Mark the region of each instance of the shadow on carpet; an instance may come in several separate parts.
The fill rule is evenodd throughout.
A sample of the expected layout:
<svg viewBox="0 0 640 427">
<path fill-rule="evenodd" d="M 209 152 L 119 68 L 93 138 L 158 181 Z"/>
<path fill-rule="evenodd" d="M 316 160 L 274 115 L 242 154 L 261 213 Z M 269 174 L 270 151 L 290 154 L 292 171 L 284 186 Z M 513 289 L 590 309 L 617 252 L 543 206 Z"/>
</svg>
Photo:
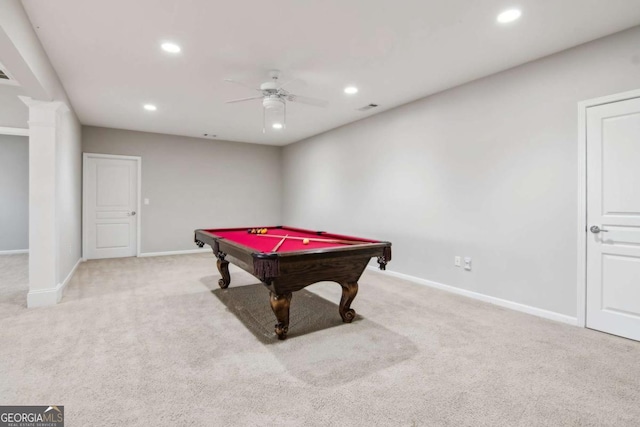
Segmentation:
<svg viewBox="0 0 640 427">
<path fill-rule="evenodd" d="M 273 344 L 279 341 L 274 331 L 276 319 L 269 302 L 269 291 L 261 284 L 257 284 L 211 290 L 212 292 L 247 328 L 257 339 L 266 344 Z M 288 339 L 293 339 L 299 336 L 338 326 L 343 325 L 339 314 L 337 305 L 304 289 L 293 293 L 290 310 L 290 321 Z M 362 320 L 359 314 L 353 322 L 358 322 Z"/>
<path fill-rule="evenodd" d="M 255 284 L 221 289 L 216 289 L 211 291 L 247 328 L 260 342 L 267 344 L 269 349 L 291 375 L 306 383 L 324 387 L 333 387 L 348 383 L 398 364 L 411 358 L 418 353 L 418 349 L 411 340 L 359 315 L 351 324 L 343 323 L 338 312 L 338 305 L 304 289 L 293 293 L 290 311 L 290 323 L 288 337 L 285 341 L 278 340 L 274 332 L 275 317 L 270 307 L 268 290 L 261 284 Z"/>
</svg>

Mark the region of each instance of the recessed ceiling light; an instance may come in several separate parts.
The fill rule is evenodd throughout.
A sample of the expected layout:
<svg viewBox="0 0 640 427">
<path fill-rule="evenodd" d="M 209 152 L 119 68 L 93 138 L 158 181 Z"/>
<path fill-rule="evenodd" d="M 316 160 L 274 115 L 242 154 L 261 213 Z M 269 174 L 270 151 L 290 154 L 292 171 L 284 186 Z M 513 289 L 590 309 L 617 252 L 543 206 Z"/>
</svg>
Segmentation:
<svg viewBox="0 0 640 427">
<path fill-rule="evenodd" d="M 164 42 L 161 46 L 164 51 L 171 53 L 179 53 L 181 50 L 180 46 L 176 44 L 168 42 Z"/>
<path fill-rule="evenodd" d="M 344 91 L 347 94 L 355 94 L 358 92 L 358 88 L 354 86 L 349 86 L 345 88 Z"/>
<path fill-rule="evenodd" d="M 275 123 L 271 126 L 275 129 L 282 129 L 283 127 L 284 126 L 280 123 Z"/>
<path fill-rule="evenodd" d="M 150 111 L 156 111 L 157 109 L 157 107 L 155 105 L 151 104 L 145 104 L 144 107 L 145 110 Z"/>
<path fill-rule="evenodd" d="M 500 23 L 507 23 L 512 22 L 520 18 L 522 14 L 520 10 L 516 9 L 511 9 L 505 11 L 501 13 L 497 16 L 497 21 Z"/>
</svg>

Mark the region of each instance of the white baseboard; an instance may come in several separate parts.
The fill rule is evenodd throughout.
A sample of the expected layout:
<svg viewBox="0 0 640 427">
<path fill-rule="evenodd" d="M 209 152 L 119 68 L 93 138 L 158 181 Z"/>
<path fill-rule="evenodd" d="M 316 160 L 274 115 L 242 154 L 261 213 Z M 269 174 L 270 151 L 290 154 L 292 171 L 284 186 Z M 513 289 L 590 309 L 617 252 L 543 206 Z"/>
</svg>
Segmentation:
<svg viewBox="0 0 640 427">
<path fill-rule="evenodd" d="M 83 258 L 79 258 L 75 265 L 61 284 L 58 284 L 57 288 L 56 288 L 58 293 L 57 298 L 58 302 L 60 301 L 63 295 L 64 290 L 68 284 L 75 273 L 78 267 L 84 260 Z"/>
<path fill-rule="evenodd" d="M 28 308 L 42 307 L 55 305 L 61 301 L 65 289 L 80 264 L 83 260 L 81 257 L 76 263 L 65 279 L 54 288 L 45 289 L 32 291 L 30 290 L 27 296 L 27 304 Z"/>
<path fill-rule="evenodd" d="M 179 251 L 154 252 L 142 253 L 138 257 L 154 257 L 158 256 L 179 255 L 193 254 L 200 253 L 211 252 L 211 249 L 200 248 L 202 249 L 183 250 Z"/>
<path fill-rule="evenodd" d="M 418 284 L 442 290 L 471 298 L 503 307 L 567 324 L 576 326 L 578 325 L 577 318 L 554 312 L 499 298 L 479 293 L 466 290 L 452 286 L 408 275 L 387 270 L 385 271 L 378 271 L 377 267 L 373 266 L 368 266 L 367 268 L 380 273 L 412 282 Z"/>
<path fill-rule="evenodd" d="M 25 254 L 29 253 L 29 249 L 21 249 L 19 250 L 12 250 L 0 251 L 0 255 L 6 255 L 21 254 Z"/>
<path fill-rule="evenodd" d="M 57 297 L 58 293 L 58 287 L 46 289 L 38 290 L 30 290 L 27 295 L 27 307 L 30 308 L 42 307 L 56 305 L 59 301 Z"/>
</svg>

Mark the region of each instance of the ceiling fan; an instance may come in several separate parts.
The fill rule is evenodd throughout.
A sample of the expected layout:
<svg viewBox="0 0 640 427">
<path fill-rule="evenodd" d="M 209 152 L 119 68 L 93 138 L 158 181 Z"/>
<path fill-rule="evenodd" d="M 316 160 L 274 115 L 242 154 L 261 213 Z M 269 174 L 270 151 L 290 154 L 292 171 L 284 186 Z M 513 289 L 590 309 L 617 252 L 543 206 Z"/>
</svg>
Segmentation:
<svg viewBox="0 0 640 427">
<path fill-rule="evenodd" d="M 284 129 L 286 126 L 286 108 L 287 102 L 294 102 L 319 107 L 326 107 L 329 103 L 324 100 L 296 95 L 283 88 L 298 79 L 290 80 L 283 84 L 279 83 L 280 71 L 276 70 L 269 71 L 270 80 L 261 84 L 259 88 L 254 88 L 241 82 L 230 79 L 225 79 L 225 81 L 243 86 L 262 93 L 260 95 L 227 101 L 225 103 L 235 103 L 261 99 L 263 108 L 263 134 L 266 130 L 267 116 L 274 119 L 271 124 L 274 129 Z"/>
</svg>

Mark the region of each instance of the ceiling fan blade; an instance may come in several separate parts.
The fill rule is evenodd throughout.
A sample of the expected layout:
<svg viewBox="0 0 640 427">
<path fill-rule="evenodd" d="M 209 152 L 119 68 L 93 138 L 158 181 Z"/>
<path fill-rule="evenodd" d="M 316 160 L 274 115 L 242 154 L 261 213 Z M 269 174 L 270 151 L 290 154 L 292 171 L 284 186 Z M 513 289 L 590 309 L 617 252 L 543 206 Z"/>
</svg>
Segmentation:
<svg viewBox="0 0 640 427">
<path fill-rule="evenodd" d="M 279 86 L 278 85 L 278 89 L 281 89 L 290 84 L 299 80 L 300 79 L 295 78 L 294 79 L 288 80 L 288 81 L 284 83 Z"/>
<path fill-rule="evenodd" d="M 288 94 L 286 99 L 289 101 L 304 104 L 320 107 L 328 107 L 328 101 L 320 99 L 313 98 L 292 94 Z"/>
<path fill-rule="evenodd" d="M 261 89 L 249 86 L 249 85 L 242 82 L 231 79 L 224 79 L 224 81 L 242 86 L 249 89 L 259 91 L 261 92 Z"/>
<path fill-rule="evenodd" d="M 227 101 L 224 103 L 235 103 L 242 102 L 250 100 L 258 99 L 262 99 L 265 97 L 261 96 L 253 96 L 255 97 L 250 97 L 246 98 L 238 99 Z"/>
</svg>

